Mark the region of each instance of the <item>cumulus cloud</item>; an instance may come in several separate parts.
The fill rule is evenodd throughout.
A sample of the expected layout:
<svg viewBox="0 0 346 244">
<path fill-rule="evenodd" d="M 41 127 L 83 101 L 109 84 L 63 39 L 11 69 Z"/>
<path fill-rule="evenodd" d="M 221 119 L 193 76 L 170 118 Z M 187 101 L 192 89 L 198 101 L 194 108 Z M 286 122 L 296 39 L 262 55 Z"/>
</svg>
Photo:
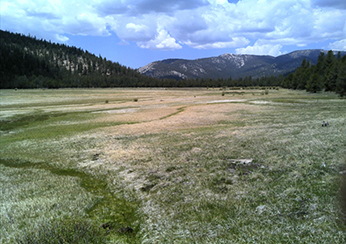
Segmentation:
<svg viewBox="0 0 346 244">
<path fill-rule="evenodd" d="M 324 7 L 337 8 L 341 8 L 346 9 L 346 1 L 342 0 L 312 0 L 312 4 L 316 5 L 320 7 Z"/>
<path fill-rule="evenodd" d="M 54 41 L 63 42 L 68 40 L 66 37 L 62 38 L 64 34 L 81 35 L 85 35 L 106 36 L 110 34 L 107 28 L 107 24 L 106 20 L 94 12 L 90 5 L 86 4 L 81 0 L 76 0 L 72 2 L 63 0 L 57 1 L 50 0 L 46 1 L 39 0 L 39 1 L 30 0 L 26 1 L 16 0 L 3 0 L 0 2 L 1 6 L 0 11 L 2 18 L 2 22 L 1 29 L 10 30 L 16 32 L 29 33 L 34 34 L 41 38 L 50 39 L 50 38 Z"/>
<path fill-rule="evenodd" d="M 173 49 L 181 49 L 182 47 L 180 44 L 176 43 L 176 40 L 170 36 L 166 30 L 162 29 L 158 29 L 158 33 L 154 40 L 151 40 L 147 42 L 139 42 L 138 45 L 143 48 L 152 49 L 170 50 Z"/>
<path fill-rule="evenodd" d="M 96 14 L 92 13 L 84 13 L 84 12 L 74 16 L 65 16 L 62 18 L 63 24 L 64 25 L 59 27 L 64 29 L 62 30 L 65 31 L 70 34 L 79 35 L 86 35 L 105 36 L 110 35 L 109 31 L 107 29 L 106 21 L 102 18 L 98 17 Z"/>
<path fill-rule="evenodd" d="M 155 39 L 157 32 L 158 25 L 156 19 L 150 18 L 139 18 L 131 17 L 117 18 L 113 16 L 107 16 L 107 24 L 115 34 L 116 33 L 119 38 L 125 41 L 140 42 L 146 42 Z"/>
<path fill-rule="evenodd" d="M 246 54 L 265 55 L 278 56 L 282 54 L 280 50 L 281 50 L 282 46 L 279 44 L 274 45 L 270 44 L 260 45 L 257 43 L 256 43 L 252 46 L 248 46 L 244 48 L 240 48 L 236 49 L 236 53 L 239 54 Z"/>
<path fill-rule="evenodd" d="M 226 39 L 230 41 L 215 42 L 203 43 L 204 44 L 194 43 L 190 42 L 190 41 L 184 43 L 194 48 L 201 49 L 223 48 L 232 48 L 247 45 L 250 41 L 247 39 L 243 37 L 236 37 L 234 38 L 228 38 Z"/>
<path fill-rule="evenodd" d="M 56 39 L 62 42 L 66 42 L 70 39 L 69 38 L 63 35 L 56 34 L 55 37 Z"/>
<path fill-rule="evenodd" d="M 346 38 L 346 10 L 334 9 L 328 9 L 322 12 L 316 10 L 315 17 L 314 36 L 325 39 L 330 38 Z M 333 20 L 331 21 L 325 21 L 327 20 Z"/>
<path fill-rule="evenodd" d="M 123 43 L 136 42 L 139 47 L 154 49 L 180 49 L 184 45 L 199 49 L 220 48 L 237 48 L 237 53 L 246 51 L 264 54 L 278 55 L 283 45 L 297 45 L 302 46 L 319 41 L 323 42 L 332 39 L 335 43 L 346 38 L 346 4 L 344 0 L 287 0 L 283 1 L 261 0 L 180 0 L 164 1 L 150 0 L 95 0 L 91 1 L 79 0 L 61 0 L 57 1 L 49 0 L 1 0 L 2 29 L 25 33 L 34 33 L 41 38 L 49 37 L 56 41 L 64 42 L 68 41 L 67 34 L 74 35 L 93 35 L 100 36 L 117 35 Z M 248 46 L 250 42 L 256 44 Z"/>
<path fill-rule="evenodd" d="M 108 0 L 101 1 L 96 6 L 97 10 L 102 14 L 109 15 L 115 14 L 118 15 L 135 16 L 149 14 L 157 13 L 168 14 L 174 14 L 176 11 L 194 9 L 203 6 L 209 5 L 209 2 L 206 0 L 183 0 L 165 1 L 161 1 L 158 4 L 158 0 L 124 0 L 120 1 Z"/>
<path fill-rule="evenodd" d="M 337 41 L 329 44 L 329 49 L 336 50 L 345 51 L 346 49 L 346 39 L 342 39 L 344 40 Z"/>
<path fill-rule="evenodd" d="M 140 24 L 128 23 L 127 25 L 126 23 L 126 28 L 129 29 L 134 30 L 132 31 L 139 32 L 144 31 L 148 28 L 144 25 Z"/>
</svg>

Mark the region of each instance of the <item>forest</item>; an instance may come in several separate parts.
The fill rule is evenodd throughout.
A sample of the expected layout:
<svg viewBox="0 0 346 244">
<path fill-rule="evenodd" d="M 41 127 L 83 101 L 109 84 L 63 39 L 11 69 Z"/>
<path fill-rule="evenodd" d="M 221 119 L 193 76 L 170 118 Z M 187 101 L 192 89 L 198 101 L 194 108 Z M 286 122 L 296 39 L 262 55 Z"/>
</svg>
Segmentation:
<svg viewBox="0 0 346 244">
<path fill-rule="evenodd" d="M 106 87 L 122 87 L 143 86 L 144 84 L 152 82 L 153 79 L 140 74 L 135 70 L 90 53 L 79 48 L 67 46 L 64 44 L 57 44 L 49 42 L 45 40 L 39 40 L 33 37 L 1 31 L 0 64 L 1 89 L 16 88 L 57 88 Z"/>
<path fill-rule="evenodd" d="M 342 58 L 339 51 L 336 57 L 331 49 L 326 56 L 322 51 L 320 54 L 316 65 L 312 65 L 304 59 L 299 69 L 298 67 L 295 72 L 290 74 L 283 79 L 280 85 L 285 88 L 302 90 L 306 89 L 306 91 L 315 93 L 323 90 L 326 91 L 335 92 L 342 97 L 346 95 L 346 54 Z"/>
<path fill-rule="evenodd" d="M 332 50 L 326 54 L 321 52 L 316 65 L 311 65 L 308 61 L 304 60 L 299 68 L 294 72 L 286 75 L 263 77 L 254 79 L 250 76 L 237 79 L 227 78 L 229 79 L 184 79 L 180 80 L 170 79 L 160 79 L 144 76 L 135 70 L 104 58 L 101 55 L 97 56 L 79 48 L 54 43 L 33 37 L 0 30 L 0 71 L 1 89 L 48 88 L 86 88 L 99 87 L 103 88 L 110 87 L 254 87 L 258 86 L 265 87 L 279 87 L 302 90 L 310 92 L 328 91 L 335 92 L 342 97 L 346 95 L 346 55 L 342 57 L 340 52 L 335 56 Z"/>
</svg>

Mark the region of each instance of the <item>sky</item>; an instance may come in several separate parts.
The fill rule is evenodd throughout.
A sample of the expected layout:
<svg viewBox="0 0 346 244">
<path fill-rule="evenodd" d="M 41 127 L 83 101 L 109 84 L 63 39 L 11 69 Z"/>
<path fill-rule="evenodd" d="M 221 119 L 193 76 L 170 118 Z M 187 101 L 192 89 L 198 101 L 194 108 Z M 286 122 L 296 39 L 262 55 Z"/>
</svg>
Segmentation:
<svg viewBox="0 0 346 244">
<path fill-rule="evenodd" d="M 225 53 L 266 55 L 277 56 L 297 50 L 310 49 L 341 50 L 346 51 L 346 0 L 164 0 L 0 0 L 0 29 L 7 31 L 33 36 L 37 38 L 80 48 L 96 55 L 132 68 L 138 68 L 146 65 L 154 61 L 172 58 L 195 59 L 221 55 Z"/>
</svg>

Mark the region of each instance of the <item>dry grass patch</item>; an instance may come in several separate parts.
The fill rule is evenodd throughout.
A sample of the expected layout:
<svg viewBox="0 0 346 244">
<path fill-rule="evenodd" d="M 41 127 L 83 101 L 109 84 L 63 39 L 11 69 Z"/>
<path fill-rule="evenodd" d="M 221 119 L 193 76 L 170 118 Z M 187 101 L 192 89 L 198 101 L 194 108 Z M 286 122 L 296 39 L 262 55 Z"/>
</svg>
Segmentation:
<svg viewBox="0 0 346 244">
<path fill-rule="evenodd" d="M 232 122 L 239 121 L 243 111 L 247 111 L 249 113 L 254 113 L 262 108 L 245 104 L 231 103 L 222 103 L 220 104 L 210 104 L 194 105 L 179 107 L 149 108 L 145 110 L 141 110 L 136 113 L 122 115 L 118 115 L 105 118 L 108 120 L 114 119 L 116 121 L 125 121 L 123 120 L 134 122 L 134 124 L 125 124 L 113 127 L 114 128 L 109 127 L 104 130 L 107 135 L 140 135 L 181 129 L 185 129 L 202 127 L 221 124 L 225 123 L 230 125 Z"/>
<path fill-rule="evenodd" d="M 103 200 L 89 211 L 72 210 L 72 215 L 77 213 L 101 224 L 112 222 L 101 216 L 113 216 L 124 224 L 130 218 L 131 227 L 135 226 L 133 236 L 116 232 L 109 242 L 134 243 L 310 243 L 318 242 L 333 243 L 345 243 L 345 231 L 338 206 L 339 174 L 345 154 L 345 100 L 336 99 L 330 94 L 309 94 L 289 90 L 271 91 L 264 96 L 222 94 L 218 90 L 196 89 L 167 90 L 159 89 L 107 89 L 99 90 L 76 91 L 75 98 L 76 103 L 68 105 L 69 109 L 73 107 L 78 111 L 85 105 L 85 115 L 71 113 L 46 119 L 52 106 L 58 108 L 53 99 L 46 104 L 40 104 L 41 110 L 32 115 L 33 121 L 25 119 L 22 114 L 6 118 L 19 121 L 1 136 L 1 157 L 25 160 L 32 162 L 47 162 L 55 168 L 81 173 L 106 184 Z M 17 178 L 13 173 L 12 178 L 0 173 L 6 189 L 16 184 L 20 190 L 32 177 Z M 83 198 L 83 194 L 94 196 L 97 187 L 92 191 L 80 192 L 79 202 L 83 205 L 90 200 Z M 14 114 L 21 113 L 21 109 L 11 105 L 5 109 Z M 49 182 L 55 183 L 60 177 L 44 177 Z M 321 127 L 322 120 L 328 120 L 330 127 Z M 85 99 L 92 92 L 94 97 L 87 104 Z M 126 204 L 112 197 L 110 193 L 125 200 Z M 17 201 L 20 195 L 13 195 L 11 202 Z M 81 183 L 76 177 L 70 185 Z M 13 213 L 8 209 L 4 209 L 4 214 Z M 43 186 L 33 185 L 35 187 L 45 191 Z M 11 204 L 3 198 L 1 203 Z M 37 171 L 42 177 L 48 174 Z M 82 182 L 89 178 L 80 176 Z M 49 203 L 49 193 L 44 201 Z M 34 224 L 40 219 L 30 219 Z M 53 130 L 58 124 L 60 130 Z M 113 221 L 110 225 L 119 227 Z M 63 183 L 68 178 L 61 177 Z M 132 209 L 130 214 L 125 209 Z M 122 212 L 117 210 L 121 206 Z"/>
</svg>

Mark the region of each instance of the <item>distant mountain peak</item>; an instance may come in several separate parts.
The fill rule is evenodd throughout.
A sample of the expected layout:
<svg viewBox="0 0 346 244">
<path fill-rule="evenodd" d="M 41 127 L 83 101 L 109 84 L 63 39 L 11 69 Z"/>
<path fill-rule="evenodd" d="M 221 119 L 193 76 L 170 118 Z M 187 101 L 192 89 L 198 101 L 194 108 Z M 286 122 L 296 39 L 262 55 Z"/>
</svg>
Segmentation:
<svg viewBox="0 0 346 244">
<path fill-rule="evenodd" d="M 223 54 L 217 57 L 226 58 L 227 59 L 235 56 L 239 54 L 224 53 L 226 54 Z"/>
<path fill-rule="evenodd" d="M 327 52 L 327 51 L 320 49 L 307 49 L 305 50 L 298 50 L 291 52 L 286 55 L 288 55 L 293 58 L 297 58 L 303 56 L 308 56 L 312 54 L 312 53 L 316 53 Z"/>
<path fill-rule="evenodd" d="M 249 76 L 256 78 L 267 76 L 285 74 L 292 72 L 301 65 L 303 59 L 307 59 L 310 63 L 315 64 L 321 52 L 327 53 L 328 51 L 317 49 L 310 49 L 306 50 L 299 50 L 286 54 L 275 57 L 267 55 L 234 54 L 226 53 L 215 57 L 201 58 L 193 60 L 177 59 L 168 59 L 151 63 L 139 69 L 138 71 L 143 74 L 151 77 L 162 78 L 184 79 L 189 78 L 210 78 L 214 79 L 219 78 L 237 78 Z M 333 52 L 336 56 L 337 51 Z"/>
</svg>

